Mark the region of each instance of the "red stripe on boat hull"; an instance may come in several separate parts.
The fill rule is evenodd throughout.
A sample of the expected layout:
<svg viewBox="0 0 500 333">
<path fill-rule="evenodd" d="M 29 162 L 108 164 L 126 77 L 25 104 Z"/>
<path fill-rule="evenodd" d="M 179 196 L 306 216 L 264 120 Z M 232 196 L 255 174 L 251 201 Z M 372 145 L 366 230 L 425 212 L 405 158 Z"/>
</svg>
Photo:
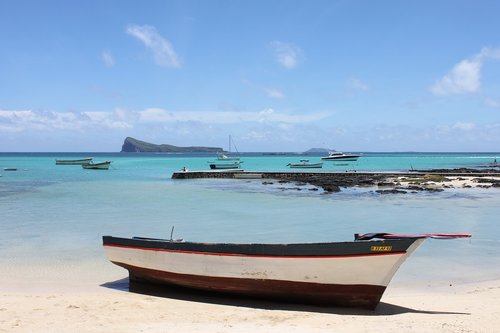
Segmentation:
<svg viewBox="0 0 500 333">
<path fill-rule="evenodd" d="M 131 246 L 108 244 L 106 244 L 103 246 L 108 247 L 148 251 L 164 252 L 189 254 L 200 255 L 222 256 L 235 257 L 243 257 L 266 258 L 287 258 L 291 259 L 300 258 L 309 258 L 313 259 L 318 258 L 342 258 L 361 257 L 376 256 L 399 255 L 407 253 L 406 251 L 401 251 L 381 252 L 353 254 L 333 255 L 324 255 L 320 254 L 316 255 L 272 255 L 250 254 L 231 253 L 215 252 L 208 252 L 177 250 L 157 248 L 148 248 L 136 246 Z"/>
<path fill-rule="evenodd" d="M 131 280 L 173 285 L 197 289 L 244 295 L 259 298 L 288 301 L 299 303 L 327 306 L 343 306 L 373 309 L 378 305 L 386 287 L 374 285 L 353 285 L 327 284 L 261 279 L 252 279 L 217 277 L 181 274 L 144 268 L 113 261 L 113 263 L 127 269 Z"/>
</svg>

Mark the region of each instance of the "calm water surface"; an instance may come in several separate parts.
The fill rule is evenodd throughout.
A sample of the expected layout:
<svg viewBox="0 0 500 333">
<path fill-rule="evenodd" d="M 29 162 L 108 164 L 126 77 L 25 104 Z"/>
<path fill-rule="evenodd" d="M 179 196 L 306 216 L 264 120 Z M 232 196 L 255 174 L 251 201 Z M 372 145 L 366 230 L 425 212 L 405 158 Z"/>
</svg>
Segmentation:
<svg viewBox="0 0 500 333">
<path fill-rule="evenodd" d="M 111 266 L 103 256 L 101 235 L 170 237 L 171 227 L 175 226 L 175 237 L 193 241 L 228 242 L 303 242 L 352 240 L 354 233 L 375 232 L 416 233 L 442 232 L 473 233 L 473 239 L 448 241 L 429 240 L 410 258 L 393 280 L 396 285 L 474 282 L 500 278 L 500 191 L 495 189 L 458 189 L 437 193 L 420 193 L 400 195 L 379 195 L 371 189 L 344 189 L 341 193 L 327 194 L 304 187 L 301 191 L 295 189 L 283 190 L 280 184 L 264 185 L 258 180 L 171 180 L 171 173 L 185 166 L 190 169 L 207 169 L 207 161 L 213 161 L 212 156 L 140 154 L 0 154 L 0 267 L 7 267 L 7 273 L 15 277 L 17 271 L 29 267 L 51 271 L 77 265 L 104 270 Z M 325 170 L 344 168 L 348 170 L 405 170 L 412 168 L 481 167 L 493 161 L 499 154 L 366 154 L 357 162 L 344 167 L 325 162 Z M 299 156 L 260 156 L 255 154 L 243 157 L 244 170 L 286 170 L 286 164 L 304 158 Z M 79 166 L 55 166 L 55 158 L 73 158 L 93 156 L 95 160 L 113 160 L 112 168 L 107 171 L 84 170 Z M 19 171 L 2 171 L 6 167 L 17 167 Z M 320 158 L 309 156 L 310 161 Z"/>
</svg>

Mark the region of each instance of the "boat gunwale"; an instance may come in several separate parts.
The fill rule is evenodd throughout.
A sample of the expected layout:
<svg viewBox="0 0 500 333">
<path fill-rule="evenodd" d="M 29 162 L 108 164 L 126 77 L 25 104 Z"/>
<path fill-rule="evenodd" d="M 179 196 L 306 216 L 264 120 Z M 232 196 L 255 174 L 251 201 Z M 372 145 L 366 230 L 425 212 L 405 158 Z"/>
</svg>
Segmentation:
<svg viewBox="0 0 500 333">
<path fill-rule="evenodd" d="M 399 254 L 406 253 L 408 248 L 419 238 L 392 239 L 380 240 L 360 240 L 340 242 L 302 243 L 278 244 L 271 244 L 253 243 L 249 244 L 231 243 L 212 243 L 182 242 L 158 239 L 138 238 L 123 238 L 111 236 L 103 236 L 103 246 L 129 248 L 131 249 L 170 252 L 204 255 L 263 257 L 275 257 L 279 258 L 284 257 L 296 258 L 333 257 L 349 257 L 379 255 Z"/>
</svg>

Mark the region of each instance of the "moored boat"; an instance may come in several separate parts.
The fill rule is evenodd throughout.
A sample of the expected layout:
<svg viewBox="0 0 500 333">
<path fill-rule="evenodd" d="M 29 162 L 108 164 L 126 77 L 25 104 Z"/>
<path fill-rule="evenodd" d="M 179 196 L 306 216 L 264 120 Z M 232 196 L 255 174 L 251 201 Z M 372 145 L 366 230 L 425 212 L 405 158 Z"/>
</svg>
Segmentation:
<svg viewBox="0 0 500 333">
<path fill-rule="evenodd" d="M 214 162 L 209 164 L 210 169 L 238 169 L 241 167 L 241 163 L 243 162 L 234 161 L 236 162 L 222 163 Z"/>
<path fill-rule="evenodd" d="M 280 244 L 243 244 L 221 243 L 200 243 L 137 237 L 127 238 L 103 236 L 103 245 L 108 259 L 115 264 L 128 270 L 131 281 L 137 281 L 171 285 L 271 299 L 329 306 L 341 306 L 358 307 L 374 309 L 379 302 L 387 286 L 397 270 L 407 257 L 421 245 L 426 238 L 452 238 L 471 237 L 467 234 L 434 234 L 412 235 L 374 234 L 356 235 L 354 241 L 348 242 Z"/>
<path fill-rule="evenodd" d="M 93 163 L 82 164 L 82 168 L 87 169 L 106 170 L 108 170 L 111 163 L 111 161 L 103 161 L 105 162 Z"/>
<path fill-rule="evenodd" d="M 291 168 L 322 168 L 323 164 L 322 162 L 316 163 L 309 163 L 309 160 L 305 159 L 304 160 L 300 160 L 300 163 L 294 163 L 296 164 L 290 163 L 287 166 Z"/>
<path fill-rule="evenodd" d="M 85 158 L 81 159 L 63 160 L 56 160 L 56 165 L 80 165 L 90 163 L 92 162 L 92 158 Z"/>
<path fill-rule="evenodd" d="M 328 156 L 321 157 L 322 160 L 333 160 L 352 161 L 357 161 L 357 159 L 362 155 L 349 153 L 335 152 L 330 152 Z"/>
</svg>

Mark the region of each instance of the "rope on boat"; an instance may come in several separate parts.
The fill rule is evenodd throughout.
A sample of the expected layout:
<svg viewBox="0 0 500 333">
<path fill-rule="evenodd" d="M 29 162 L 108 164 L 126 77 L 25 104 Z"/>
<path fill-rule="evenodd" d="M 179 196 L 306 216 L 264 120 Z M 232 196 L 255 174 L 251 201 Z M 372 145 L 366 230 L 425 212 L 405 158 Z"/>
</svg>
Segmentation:
<svg viewBox="0 0 500 333">
<path fill-rule="evenodd" d="M 360 240 L 383 239 L 393 239 L 416 238 L 423 238 L 446 239 L 467 238 L 471 238 L 473 236 L 470 234 L 465 234 L 451 233 L 453 234 L 445 233 L 418 234 L 401 234 L 379 233 L 368 233 L 364 234 L 355 234 L 355 240 Z"/>
</svg>

